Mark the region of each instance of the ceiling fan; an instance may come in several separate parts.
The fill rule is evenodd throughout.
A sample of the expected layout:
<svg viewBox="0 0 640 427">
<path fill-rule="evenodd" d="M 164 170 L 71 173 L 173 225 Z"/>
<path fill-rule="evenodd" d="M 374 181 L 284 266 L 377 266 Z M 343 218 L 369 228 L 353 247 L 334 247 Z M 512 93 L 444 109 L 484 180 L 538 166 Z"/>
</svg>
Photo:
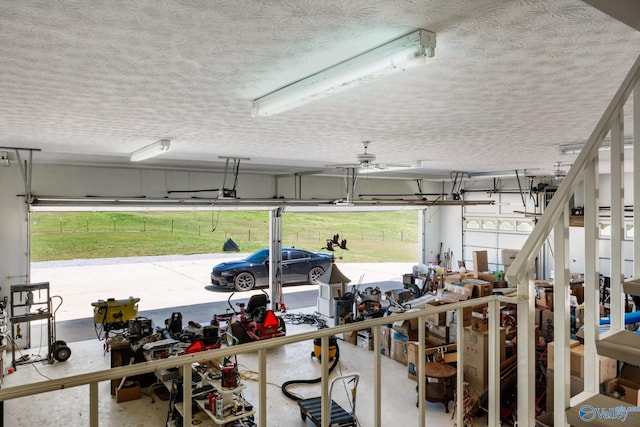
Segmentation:
<svg viewBox="0 0 640 427">
<path fill-rule="evenodd" d="M 357 169 L 359 173 L 372 173 L 378 171 L 387 171 L 412 169 L 420 167 L 420 161 L 417 161 L 405 163 L 381 163 L 376 161 L 376 155 L 367 151 L 372 141 L 363 141 L 362 144 L 363 148 L 363 152 L 356 154 L 356 163 L 339 164 L 327 165 L 327 167 L 334 168 L 352 168 Z"/>
<path fill-rule="evenodd" d="M 554 163 L 554 169 L 551 174 L 553 178 L 557 179 L 559 180 L 563 178 L 567 175 L 567 171 L 561 168 L 565 167 L 569 167 L 572 165 L 568 163 L 563 163 L 558 161 Z"/>
</svg>

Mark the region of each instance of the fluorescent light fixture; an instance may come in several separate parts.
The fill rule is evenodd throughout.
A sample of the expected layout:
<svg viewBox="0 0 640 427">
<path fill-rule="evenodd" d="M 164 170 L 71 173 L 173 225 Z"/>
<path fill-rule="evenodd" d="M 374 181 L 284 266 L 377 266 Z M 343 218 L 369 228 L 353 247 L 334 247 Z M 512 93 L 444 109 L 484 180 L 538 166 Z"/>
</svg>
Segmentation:
<svg viewBox="0 0 640 427">
<path fill-rule="evenodd" d="M 528 174 L 526 169 L 524 170 L 508 170 L 504 171 L 482 172 L 475 172 L 467 173 L 467 177 L 470 179 L 498 178 L 503 177 L 524 177 Z"/>
<path fill-rule="evenodd" d="M 132 153 L 130 157 L 130 161 L 135 162 L 146 160 L 153 157 L 169 152 L 171 148 L 171 142 L 167 139 L 163 139 L 142 148 Z"/>
<path fill-rule="evenodd" d="M 373 79 L 410 68 L 424 63 L 424 58 L 434 57 L 436 44 L 436 33 L 421 29 L 358 55 L 276 90 L 253 101 L 252 117 L 275 115 L 367 82 Z"/>
<path fill-rule="evenodd" d="M 358 174 L 369 174 L 389 172 L 402 171 L 409 171 L 413 169 L 417 169 L 422 167 L 422 161 L 415 161 L 413 162 L 409 162 L 405 164 L 399 164 L 387 165 L 383 164 L 379 167 L 364 167 L 360 166 L 356 167 Z"/>
</svg>

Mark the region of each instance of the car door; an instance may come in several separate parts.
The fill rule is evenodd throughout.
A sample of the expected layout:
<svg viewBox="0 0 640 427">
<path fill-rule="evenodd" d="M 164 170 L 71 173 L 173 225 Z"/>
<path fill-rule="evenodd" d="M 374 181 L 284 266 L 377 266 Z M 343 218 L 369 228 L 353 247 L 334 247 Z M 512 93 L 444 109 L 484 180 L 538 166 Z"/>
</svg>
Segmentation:
<svg viewBox="0 0 640 427">
<path fill-rule="evenodd" d="M 291 269 L 291 265 L 290 252 L 287 250 L 283 250 L 282 253 L 282 283 L 290 283 L 296 281 L 292 277 Z"/>
<path fill-rule="evenodd" d="M 303 282 L 307 281 L 307 277 L 310 267 L 310 263 L 309 265 L 311 259 L 308 253 L 303 251 L 297 250 L 291 250 L 289 254 L 290 259 L 289 262 L 289 270 L 291 278 L 291 282 Z"/>
</svg>

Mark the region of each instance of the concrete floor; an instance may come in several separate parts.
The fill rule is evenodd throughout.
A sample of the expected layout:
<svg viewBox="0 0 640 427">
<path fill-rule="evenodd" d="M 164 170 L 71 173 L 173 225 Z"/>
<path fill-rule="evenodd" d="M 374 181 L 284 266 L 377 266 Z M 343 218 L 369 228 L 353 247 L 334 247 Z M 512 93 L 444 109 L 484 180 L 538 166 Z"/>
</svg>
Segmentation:
<svg viewBox="0 0 640 427">
<path fill-rule="evenodd" d="M 39 263 L 32 266 L 32 282 L 50 281 L 52 295 L 61 295 L 65 300 L 56 314 L 59 338 L 68 342 L 73 354 L 68 361 L 49 364 L 39 362 L 19 366 L 16 372 L 6 377 L 3 387 L 46 380 L 45 376 L 53 378 L 105 369 L 110 366 L 110 359 L 103 351 L 103 343 L 95 337 L 91 302 L 101 299 L 139 297 L 140 315 L 152 318 L 158 325 L 174 311 L 182 311 L 183 319 L 203 322 L 210 319 L 212 314 L 224 311 L 229 292 L 212 289 L 207 275 L 213 265 L 224 260 L 241 258 L 243 254 L 211 254 L 180 257 L 161 257 L 134 259 Z M 48 425 L 84 426 L 89 424 L 88 386 L 84 386 L 5 402 L 3 425 L 13 427 Z M 269 426 L 311 426 L 302 422 L 297 404 L 281 394 L 280 385 L 287 380 L 316 378 L 319 374 L 319 363 L 310 357 L 313 346 L 310 341 L 290 345 L 268 353 L 268 412 Z M 415 382 L 407 378 L 407 367 L 383 356 L 383 426 L 407 426 L 418 425 Z M 117 403 L 110 394 L 109 383 L 99 384 L 100 426 L 165 426 L 168 403 L 148 394 L 136 401 Z M 372 366 L 373 352 L 340 341 L 341 359 L 335 373 L 361 373 L 356 413 L 361 426 L 373 426 Z M 356 284 L 361 282 L 363 287 L 380 286 L 382 290 L 402 288 L 402 275 L 411 271 L 412 263 L 384 263 L 380 264 L 337 264 L 342 272 Z M 299 307 L 305 312 L 314 312 L 318 291 L 317 286 L 303 285 L 284 288 L 284 297 L 290 313 Z M 427 426 L 450 426 L 454 423 L 441 404 L 427 403 Z M 34 323 L 30 349 L 23 352 L 33 356 L 46 353 L 46 349 L 40 349 L 40 325 Z M 248 375 L 257 369 L 256 354 L 240 354 L 237 361 Z M 305 398 L 319 395 L 319 385 L 298 387 L 292 390 Z M 245 397 L 251 402 L 257 402 L 257 382 L 246 379 Z M 288 325 L 288 335 L 313 329 L 310 325 Z M 345 390 L 338 390 L 337 400 L 345 395 Z M 250 293 L 242 293 L 239 298 L 248 298 Z M 480 418 L 475 425 L 484 425 Z"/>
</svg>

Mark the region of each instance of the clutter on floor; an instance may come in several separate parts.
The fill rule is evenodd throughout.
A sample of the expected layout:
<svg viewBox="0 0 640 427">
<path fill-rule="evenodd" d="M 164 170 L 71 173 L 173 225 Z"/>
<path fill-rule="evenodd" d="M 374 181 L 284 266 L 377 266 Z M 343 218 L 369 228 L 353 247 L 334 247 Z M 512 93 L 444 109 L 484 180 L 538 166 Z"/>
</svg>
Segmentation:
<svg viewBox="0 0 640 427">
<path fill-rule="evenodd" d="M 378 288 L 353 285 L 334 300 L 334 321 L 336 325 L 346 324 L 383 316 L 389 317 L 388 326 L 382 328 L 382 354 L 407 367 L 407 378 L 417 382 L 417 368 L 420 356 L 418 352 L 418 320 L 394 321 L 393 316 L 408 311 L 418 311 L 423 309 L 492 295 L 495 289 L 503 289 L 508 292 L 503 272 L 488 272 L 486 251 L 476 251 L 473 255 L 475 269 L 467 272 L 463 263 L 458 271 L 451 270 L 452 252 L 445 253 L 443 264 L 416 265 L 410 274 L 403 275 L 401 289 L 389 290 L 383 294 Z M 449 403 L 454 401 L 456 370 L 461 369 L 468 387 L 465 393 L 464 419 L 470 422 L 483 414 L 488 402 L 488 365 L 489 355 L 488 320 L 490 315 L 487 303 L 464 309 L 462 319 L 456 318 L 456 310 L 427 315 L 425 333 L 426 338 L 425 359 L 427 369 L 426 376 L 426 401 L 442 403 L 445 412 L 449 413 Z M 501 414 L 503 425 L 513 424 L 515 420 L 515 339 L 517 330 L 515 305 L 505 304 L 500 307 L 500 354 L 502 385 L 501 407 L 505 408 Z M 342 334 L 342 341 L 369 350 L 373 350 L 373 337 L 370 329 L 364 329 Z M 461 368 L 457 367 L 457 351 L 465 351 L 465 365 Z M 464 337 L 456 337 L 457 326 L 460 322 L 464 326 Z"/>
</svg>

